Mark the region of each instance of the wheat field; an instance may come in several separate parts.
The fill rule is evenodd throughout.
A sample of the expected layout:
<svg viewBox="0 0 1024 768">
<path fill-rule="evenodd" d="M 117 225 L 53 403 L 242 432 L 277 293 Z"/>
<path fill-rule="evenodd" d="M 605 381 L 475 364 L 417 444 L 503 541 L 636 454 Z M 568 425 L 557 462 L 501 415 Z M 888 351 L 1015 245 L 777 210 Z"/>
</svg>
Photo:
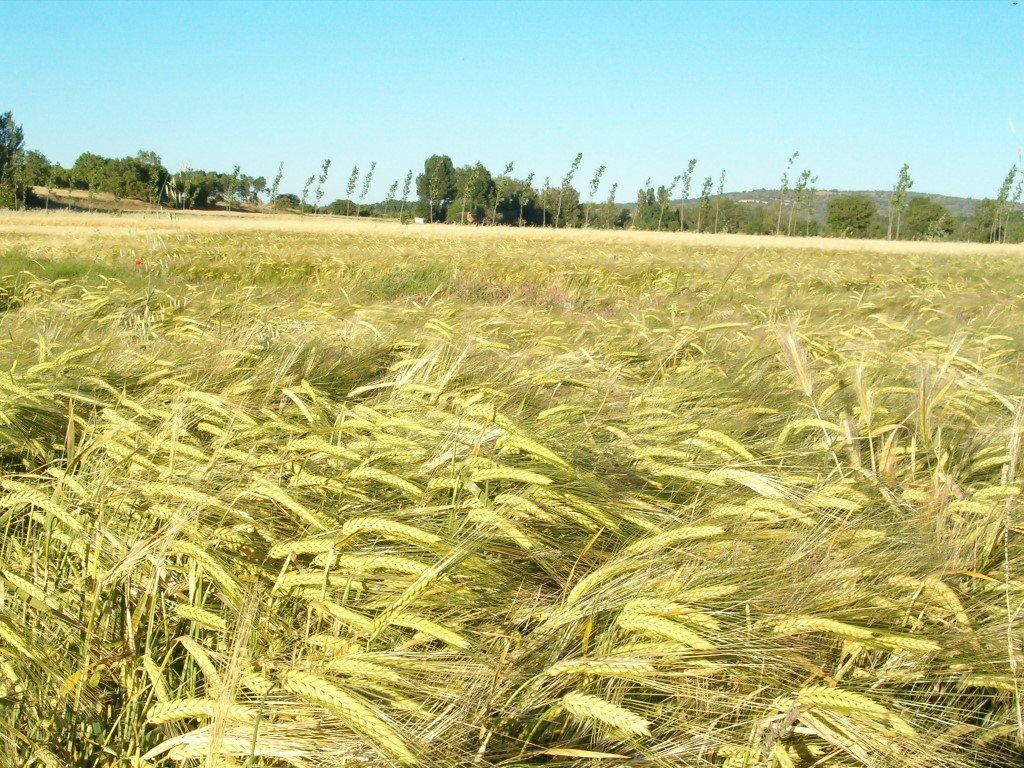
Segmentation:
<svg viewBox="0 0 1024 768">
<path fill-rule="evenodd" d="M 339 223 L 293 218 L 6 215 L 0 230 L 0 764 L 51 768 L 133 766 L 716 766 L 722 768 L 1024 766 L 1024 508 L 1021 503 L 1024 418 L 1024 249 L 919 244 L 546 232 Z"/>
</svg>

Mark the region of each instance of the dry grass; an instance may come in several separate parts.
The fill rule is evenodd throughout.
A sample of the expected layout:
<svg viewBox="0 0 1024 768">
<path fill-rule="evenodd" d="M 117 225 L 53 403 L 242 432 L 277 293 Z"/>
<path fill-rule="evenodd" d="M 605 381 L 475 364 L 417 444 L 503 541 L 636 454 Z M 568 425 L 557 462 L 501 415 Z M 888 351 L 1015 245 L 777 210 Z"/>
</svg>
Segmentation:
<svg viewBox="0 0 1024 768">
<path fill-rule="evenodd" d="M 829 241 L 699 240 L 682 236 L 398 226 L 291 217 L 154 219 L 7 214 L 0 218 L 0 505 L 0 757 L 2 765 L 507 766 L 628 762 L 658 766 L 1008 766 L 1022 762 L 1024 531 L 1020 505 L 1024 375 L 1024 265 L 1016 249 L 938 249 Z"/>
</svg>

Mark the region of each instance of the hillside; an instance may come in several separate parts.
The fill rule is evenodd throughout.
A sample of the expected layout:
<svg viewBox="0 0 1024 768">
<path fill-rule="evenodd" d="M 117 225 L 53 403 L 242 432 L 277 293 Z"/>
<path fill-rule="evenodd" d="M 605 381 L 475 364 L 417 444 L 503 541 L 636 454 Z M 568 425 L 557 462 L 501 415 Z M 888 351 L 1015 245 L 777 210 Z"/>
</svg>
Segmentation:
<svg viewBox="0 0 1024 768">
<path fill-rule="evenodd" d="M 887 215 L 891 191 L 833 190 L 817 190 L 814 195 L 814 219 L 824 222 L 828 201 L 840 195 L 853 194 L 866 196 L 876 203 L 880 215 Z M 907 195 L 909 200 L 915 197 L 924 197 L 930 199 L 946 208 L 956 218 L 966 218 L 972 216 L 977 199 L 909 191 Z M 771 205 L 776 205 L 780 190 L 757 189 L 748 191 L 728 193 L 724 195 L 739 203 Z M 694 199 L 689 203 L 696 203 L 700 200 Z"/>
</svg>

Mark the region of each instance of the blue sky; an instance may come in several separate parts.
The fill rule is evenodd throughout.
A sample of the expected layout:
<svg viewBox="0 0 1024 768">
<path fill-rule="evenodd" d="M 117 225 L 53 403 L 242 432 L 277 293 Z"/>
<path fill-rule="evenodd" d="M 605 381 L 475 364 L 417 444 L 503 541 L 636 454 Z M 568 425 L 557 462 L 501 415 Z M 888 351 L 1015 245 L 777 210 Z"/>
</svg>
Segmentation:
<svg viewBox="0 0 1024 768">
<path fill-rule="evenodd" d="M 693 195 L 704 177 L 726 172 L 726 190 L 777 187 L 791 153 L 800 152 L 790 177 L 809 167 L 823 189 L 890 189 L 903 163 L 909 163 L 915 191 L 977 197 L 994 196 L 1024 139 L 1024 0 L 957 2 L 388 2 L 94 2 L 6 0 L 0 61 L 0 112 L 11 110 L 25 132 L 27 145 L 68 166 L 85 150 L 113 157 L 154 149 L 172 171 L 187 160 L 193 167 L 271 177 L 284 160 L 283 191 L 297 191 L 328 157 L 333 161 L 324 199 L 342 197 L 351 166 L 378 162 L 369 198 L 383 198 L 390 183 L 434 153 L 449 154 L 457 165 L 481 161 L 497 174 L 511 160 L 519 178 L 531 171 L 557 185 L 578 151 L 584 158 L 574 185 L 585 193 L 597 164 L 608 166 L 599 197 L 618 181 L 618 200 L 632 200 L 645 179 L 664 184 L 697 157 Z"/>
</svg>

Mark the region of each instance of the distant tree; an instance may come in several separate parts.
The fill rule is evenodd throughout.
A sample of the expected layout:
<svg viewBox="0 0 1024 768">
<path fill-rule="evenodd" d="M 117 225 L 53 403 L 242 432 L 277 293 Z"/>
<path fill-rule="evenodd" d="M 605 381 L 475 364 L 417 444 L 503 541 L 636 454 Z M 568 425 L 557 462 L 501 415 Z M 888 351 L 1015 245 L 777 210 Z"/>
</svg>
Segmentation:
<svg viewBox="0 0 1024 768">
<path fill-rule="evenodd" d="M 657 195 L 651 184 L 651 179 L 649 176 L 642 187 L 638 190 L 636 206 L 632 218 L 631 229 L 653 229 L 656 221 L 657 203 Z"/>
<path fill-rule="evenodd" d="M 791 236 L 794 232 L 794 219 L 797 213 L 802 210 L 809 197 L 807 193 L 809 185 L 811 182 L 811 170 L 805 169 L 800 175 L 793 189 L 792 202 L 787 222 L 787 229 L 786 234 Z"/>
<path fill-rule="evenodd" d="M 517 197 L 519 205 L 519 209 L 518 226 L 524 226 L 524 207 L 532 202 L 535 196 L 535 192 L 532 186 L 532 183 L 535 176 L 535 172 L 530 172 L 520 187 Z"/>
<path fill-rule="evenodd" d="M 845 237 L 866 237 L 872 225 L 873 220 L 876 214 L 876 205 L 871 199 L 862 195 L 850 194 L 836 197 L 830 200 L 827 207 L 826 219 L 830 232 L 835 235 Z"/>
<path fill-rule="evenodd" d="M 583 153 L 579 152 L 574 159 L 569 170 L 560 185 L 554 225 L 557 228 L 559 224 L 562 208 L 563 199 L 567 190 L 571 189 L 571 184 L 574 176 L 577 171 L 583 157 Z"/>
<path fill-rule="evenodd" d="M 384 202 L 384 217 L 387 218 L 391 206 L 394 202 L 396 198 L 399 183 L 396 179 L 389 187 L 387 195 Z"/>
<path fill-rule="evenodd" d="M 681 190 L 680 223 L 680 232 L 685 228 L 685 206 L 688 198 L 693 175 L 697 162 L 696 157 L 689 161 L 686 171 L 681 174 L 682 185 Z"/>
<path fill-rule="evenodd" d="M 361 215 L 362 204 L 368 193 L 376 165 L 376 161 L 372 161 L 368 170 L 364 178 L 358 205 L 357 206 L 357 216 Z"/>
<path fill-rule="evenodd" d="M 249 202 L 253 205 L 258 207 L 261 203 L 261 198 L 263 194 L 267 189 L 267 182 L 265 177 L 259 176 L 253 180 L 250 188 L 251 190 L 251 196 Z"/>
<path fill-rule="evenodd" d="M 410 193 L 413 176 L 413 172 L 410 168 L 404 180 L 402 204 L 400 211 L 399 220 L 402 221 L 404 216 L 404 209 L 407 203 Z"/>
<path fill-rule="evenodd" d="M 28 185 L 35 186 L 45 186 L 51 174 L 52 165 L 45 155 L 38 151 L 34 150 L 29 150 L 22 153 L 24 166 L 25 180 Z"/>
<path fill-rule="evenodd" d="M 715 201 L 715 210 L 714 231 L 717 235 L 719 229 L 720 205 L 724 192 L 724 183 L 726 175 L 725 169 L 723 169 L 719 178 L 719 182 L 717 187 Z"/>
<path fill-rule="evenodd" d="M 709 176 L 703 182 L 698 215 L 698 223 L 697 230 L 702 232 L 701 220 L 706 227 L 710 212 L 710 200 L 713 183 L 713 177 Z"/>
<path fill-rule="evenodd" d="M 324 193 L 323 187 L 327 180 L 331 161 L 330 159 L 325 159 L 322 166 L 321 172 L 318 178 L 318 183 L 315 192 L 315 198 L 316 202 L 314 208 L 315 213 L 319 212 L 320 206 Z"/>
<path fill-rule="evenodd" d="M 482 209 L 492 196 L 494 184 L 489 171 L 482 163 L 478 162 L 473 165 L 463 166 L 455 170 L 455 180 L 460 211 L 459 218 L 459 223 L 465 223 L 470 219 L 474 222 L 482 221 L 483 215 Z M 468 218 L 467 211 L 471 214 Z"/>
<path fill-rule="evenodd" d="M 603 228 L 610 229 L 620 229 L 624 227 L 625 223 L 628 219 L 628 211 L 618 208 L 615 200 L 618 187 L 618 183 L 613 183 L 608 197 L 601 207 L 601 224 Z"/>
<path fill-rule="evenodd" d="M 350 207 L 352 198 L 353 198 L 358 181 L 359 171 L 360 170 L 358 165 L 354 165 L 346 186 L 346 194 L 349 205 L 346 211 L 346 215 L 350 215 L 351 211 Z"/>
<path fill-rule="evenodd" d="M 814 213 L 814 199 L 816 191 L 815 187 L 818 177 L 814 175 L 807 180 L 794 203 L 795 207 L 804 212 L 805 236 L 810 236 Z M 805 173 L 810 173 L 810 171 L 805 171 Z"/>
<path fill-rule="evenodd" d="M 304 215 L 306 211 L 306 202 L 309 191 L 315 179 L 315 175 L 311 175 L 306 181 L 302 189 L 302 193 L 300 201 L 300 215 Z"/>
<path fill-rule="evenodd" d="M 446 207 L 454 198 L 456 191 L 455 175 L 453 163 L 448 155 L 433 155 L 424 162 L 424 173 L 419 175 L 416 180 L 417 193 L 421 202 L 428 206 L 429 219 L 432 223 L 436 219 L 443 220 L 446 213 Z"/>
<path fill-rule="evenodd" d="M 0 115 L 0 208 L 7 207 L 12 207 L 16 205 L 18 191 L 15 181 L 15 170 L 23 152 L 24 142 L 24 133 L 22 127 L 14 123 L 13 114 L 9 111 Z"/>
<path fill-rule="evenodd" d="M 778 214 L 775 233 L 781 235 L 781 225 L 783 210 L 786 200 L 789 180 L 788 174 L 799 154 L 797 150 L 789 159 L 787 163 L 786 169 L 782 177 L 778 201 Z"/>
<path fill-rule="evenodd" d="M 274 207 L 280 209 L 293 209 L 301 206 L 301 202 L 298 196 L 292 193 L 286 193 L 277 195 L 271 199 L 271 202 Z"/>
<path fill-rule="evenodd" d="M 283 161 L 280 161 L 278 170 L 273 180 L 269 193 L 269 201 L 276 203 L 280 185 L 283 175 Z"/>
<path fill-rule="evenodd" d="M 542 217 L 541 227 L 547 227 L 547 214 L 552 205 L 551 198 L 550 177 L 545 177 L 544 184 L 540 192 L 538 199 L 541 207 Z"/>
<path fill-rule="evenodd" d="M 660 187 L 658 192 L 659 214 L 657 231 L 661 231 L 665 213 L 671 205 L 671 197 L 677 184 L 681 179 L 681 175 L 676 175 L 673 179 L 671 184 L 667 187 Z"/>
<path fill-rule="evenodd" d="M 1012 185 L 1017 173 L 1017 169 L 1014 165 L 1008 173 L 1001 186 L 995 202 L 995 210 L 989 236 L 989 242 L 997 243 L 1003 241 L 1005 233 L 1005 218 L 1007 210 L 1007 203 Z"/>
<path fill-rule="evenodd" d="M 906 216 L 904 230 L 905 235 L 911 239 L 920 240 L 944 240 L 948 238 L 954 233 L 956 226 L 953 218 L 947 209 L 940 204 L 924 196 L 917 196 L 909 200 Z"/>
<path fill-rule="evenodd" d="M 232 208 L 232 204 L 239 186 L 240 174 L 240 166 L 236 165 L 233 169 L 228 186 L 226 190 L 226 198 L 227 208 L 230 212 Z"/>
<path fill-rule="evenodd" d="M 584 223 L 584 229 L 589 227 L 591 211 L 593 204 L 593 199 L 600 185 L 601 179 L 607 167 L 602 164 L 596 170 L 594 177 L 591 182 Z"/>
<path fill-rule="evenodd" d="M 914 185 L 909 176 L 909 164 L 904 164 L 900 171 L 897 183 L 894 185 L 890 199 L 888 217 L 888 227 L 886 237 L 887 241 L 893 239 L 894 224 L 895 222 L 895 239 L 899 240 L 900 227 L 903 215 L 907 207 L 907 191 Z"/>
<path fill-rule="evenodd" d="M 504 170 L 501 176 L 494 180 L 494 187 L 493 206 L 491 218 L 491 222 L 496 225 L 498 222 L 498 205 L 504 203 L 507 194 L 511 183 L 511 178 L 510 174 L 513 172 L 514 162 L 510 161 L 506 165 Z"/>
</svg>

